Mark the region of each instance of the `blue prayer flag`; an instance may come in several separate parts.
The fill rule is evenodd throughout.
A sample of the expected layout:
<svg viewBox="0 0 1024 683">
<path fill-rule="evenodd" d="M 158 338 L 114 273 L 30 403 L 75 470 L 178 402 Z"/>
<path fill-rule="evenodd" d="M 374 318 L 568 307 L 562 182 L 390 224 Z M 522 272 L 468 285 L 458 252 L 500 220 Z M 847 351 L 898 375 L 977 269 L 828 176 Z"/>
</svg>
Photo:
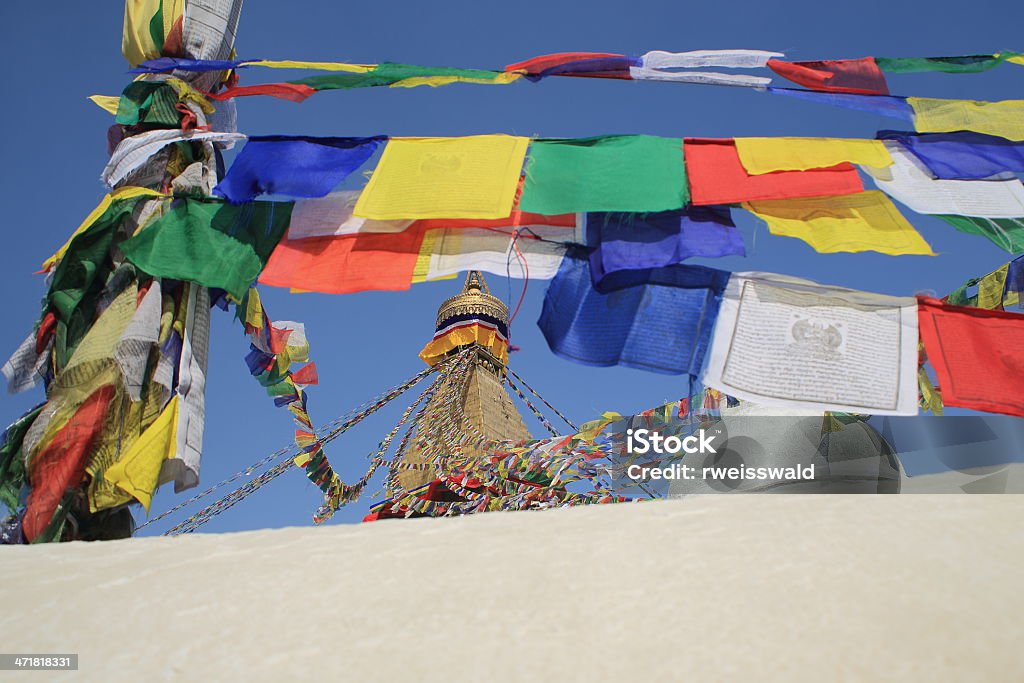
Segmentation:
<svg viewBox="0 0 1024 683">
<path fill-rule="evenodd" d="M 604 294 L 593 288 L 588 260 L 572 253 L 564 259 L 556 276 L 549 285 L 538 324 L 551 350 L 558 356 L 587 365 L 602 366 L 618 365 L 665 374 L 699 375 L 718 311 L 721 295 L 729 276 L 728 272 L 699 267 L 680 266 L 642 271 L 621 271 L 610 276 L 614 290 Z"/>
<path fill-rule="evenodd" d="M 352 173 L 369 160 L 386 137 L 382 136 L 363 138 L 328 138 L 281 136 L 265 136 L 250 138 L 220 183 L 212 191 L 234 204 L 251 201 L 261 193 L 282 194 L 295 197 L 321 197 L 326 195 Z"/>
<path fill-rule="evenodd" d="M 877 138 L 897 141 L 912 153 L 939 179 L 986 179 L 1003 172 L 1024 173 L 1024 142 L 1015 142 L 999 137 L 969 131 L 920 134 L 896 131 L 879 131 Z"/>
<path fill-rule="evenodd" d="M 590 255 L 590 265 L 595 284 L 599 284 L 608 274 L 623 270 L 658 268 L 680 263 L 689 257 L 707 257 L 714 258 L 732 255 L 746 256 L 742 237 L 732 221 L 729 208 L 724 206 L 689 206 L 680 210 L 651 213 L 588 213 L 586 224 L 586 244 L 593 249 Z"/>
<path fill-rule="evenodd" d="M 834 93 L 768 86 L 766 90 L 773 94 L 784 95 L 815 102 L 901 119 L 912 122 L 914 118 L 913 110 L 904 97 L 881 95 Z"/>
</svg>

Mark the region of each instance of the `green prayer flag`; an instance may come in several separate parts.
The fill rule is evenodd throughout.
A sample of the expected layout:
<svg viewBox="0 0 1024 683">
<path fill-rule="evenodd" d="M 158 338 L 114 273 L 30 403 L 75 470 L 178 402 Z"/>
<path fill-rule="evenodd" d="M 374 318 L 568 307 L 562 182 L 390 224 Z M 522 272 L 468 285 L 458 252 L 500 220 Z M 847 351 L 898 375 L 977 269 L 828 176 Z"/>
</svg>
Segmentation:
<svg viewBox="0 0 1024 683">
<path fill-rule="evenodd" d="M 219 201 L 177 198 L 168 212 L 120 246 L 125 257 L 143 271 L 155 277 L 178 279 L 225 290 L 237 301 L 244 297 L 248 288 L 258 276 L 289 225 L 293 203 L 262 201 L 233 205 Z"/>
<path fill-rule="evenodd" d="M 175 127 L 180 123 L 181 115 L 177 108 L 178 95 L 170 85 L 160 82 L 137 81 L 131 83 L 123 90 L 118 102 L 118 109 L 115 120 L 118 124 L 130 126 L 142 123 L 155 125 Z"/>
<path fill-rule="evenodd" d="M 974 217 L 955 215 L 941 215 L 937 216 L 962 232 L 984 236 L 1001 248 L 1012 254 L 1024 253 L 1024 218 L 996 218 Z"/>
<path fill-rule="evenodd" d="M 537 140 L 531 144 L 526 165 L 526 179 L 520 206 L 523 211 L 548 215 L 578 212 L 652 212 L 679 209 L 690 200 L 681 139 L 638 135 L 559 140 Z"/>
<path fill-rule="evenodd" d="M 464 79 L 491 81 L 505 74 L 497 71 L 420 66 L 396 63 L 381 63 L 371 71 L 360 73 L 338 72 L 289 81 L 289 83 L 309 86 L 317 90 L 348 89 L 381 86 L 389 86 L 409 78 L 454 77 Z"/>
<path fill-rule="evenodd" d="M 40 405 L 24 415 L 8 427 L 4 434 L 3 440 L 0 446 L 0 500 L 12 513 L 17 509 L 21 490 L 26 478 L 26 473 L 23 455 L 21 449 L 25 435 L 30 427 L 45 406 Z"/>
<path fill-rule="evenodd" d="M 876 57 L 875 60 L 879 68 L 885 73 L 898 74 L 907 73 L 930 72 L 957 73 L 976 73 L 986 71 L 995 67 L 1012 57 L 1016 53 L 1003 53 L 996 55 L 978 55 L 954 57 L 912 58 L 888 58 Z"/>
<path fill-rule="evenodd" d="M 140 197 L 120 200 L 115 200 L 101 216 L 71 241 L 67 250 L 55 267 L 46 300 L 48 309 L 54 312 L 58 322 L 54 350 L 57 369 L 63 368 L 69 358 L 94 321 L 97 301 L 114 267 L 110 252 L 118 227 L 123 219 L 130 216 Z"/>
</svg>

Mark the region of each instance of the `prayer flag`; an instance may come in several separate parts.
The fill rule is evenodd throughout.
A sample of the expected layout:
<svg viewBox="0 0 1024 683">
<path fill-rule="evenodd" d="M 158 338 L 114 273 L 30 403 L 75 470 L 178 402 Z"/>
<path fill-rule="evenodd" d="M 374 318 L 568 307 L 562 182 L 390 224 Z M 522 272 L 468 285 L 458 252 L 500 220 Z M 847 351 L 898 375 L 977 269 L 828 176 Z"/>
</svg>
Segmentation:
<svg viewBox="0 0 1024 683">
<path fill-rule="evenodd" d="M 1018 254 L 1024 252 L 1024 217 L 1018 218 L 995 218 L 949 215 L 936 215 L 960 231 L 984 236 L 1002 249 L 1012 254 Z"/>
<path fill-rule="evenodd" d="M 908 73 L 931 72 L 956 73 L 976 73 L 988 70 L 1013 57 L 1013 52 L 994 55 L 979 55 L 948 57 L 909 58 L 874 58 L 881 70 L 886 73 Z"/>
<path fill-rule="evenodd" d="M 435 279 L 470 270 L 480 270 L 514 278 L 548 280 L 554 277 L 569 244 L 583 242 L 580 234 L 573 228 L 537 225 L 514 228 L 442 228 L 429 230 L 425 233 L 413 280 L 419 282 Z"/>
<path fill-rule="evenodd" d="M 920 333 L 928 358 L 935 370 L 944 405 L 1024 417 L 1024 346 L 1020 343 L 1024 336 L 1024 315 L 1008 312 L 953 306 L 933 298 L 921 297 L 919 301 Z"/>
<path fill-rule="evenodd" d="M 913 120 L 914 109 L 907 103 L 907 98 L 894 96 L 828 93 L 789 88 L 781 88 L 770 86 L 765 89 L 771 94 L 782 95 L 813 102 L 866 112 L 876 115 L 902 119 L 909 122 Z"/>
<path fill-rule="evenodd" d="M 177 438 L 176 431 L 180 417 L 179 405 L 180 401 L 179 396 L 174 396 L 153 423 L 149 425 L 116 462 L 104 471 L 103 478 L 140 502 L 148 514 L 154 491 L 157 487 L 160 472 L 164 461 L 174 458 Z"/>
<path fill-rule="evenodd" d="M 45 531 L 50 523 L 67 489 L 77 488 L 81 482 L 95 441 L 102 430 L 106 415 L 115 392 L 113 385 L 105 385 L 95 390 L 82 404 L 39 452 L 28 454 L 27 469 L 31 488 L 22 527 L 29 543 Z"/>
<path fill-rule="evenodd" d="M 778 137 L 774 138 L 734 138 L 736 151 L 747 173 L 753 175 L 782 171 L 797 171 L 830 167 L 846 162 L 880 168 L 887 167 L 893 163 L 889 153 L 880 140 Z"/>
<path fill-rule="evenodd" d="M 526 169 L 526 179 L 520 204 L 524 211 L 545 214 L 558 214 L 588 211 L 618 211 L 635 212 L 662 211 L 681 208 L 689 199 L 681 139 L 635 135 L 556 140 L 537 140 L 532 143 Z"/>
<path fill-rule="evenodd" d="M 248 288 L 256 279 L 287 228 L 292 207 L 291 202 L 254 202 L 235 206 L 217 201 L 178 198 L 173 201 L 170 210 L 120 246 L 127 259 L 150 275 L 194 282 L 203 286 L 224 289 L 238 301 L 242 300 Z"/>
<path fill-rule="evenodd" d="M 586 237 L 590 252 L 590 267 L 596 284 L 601 282 L 606 274 L 622 270 L 658 268 L 680 263 L 690 257 L 721 257 L 731 255 L 746 255 L 742 237 L 732 221 L 728 206 L 689 206 L 681 210 L 646 214 L 634 213 L 589 213 L 586 219 Z"/>
<path fill-rule="evenodd" d="M 947 133 L 916 134 L 892 131 L 882 131 L 877 135 L 880 139 L 896 141 L 914 154 L 936 178 L 956 180 L 987 179 L 1006 172 L 1024 173 L 1024 143 L 1015 143 L 999 137 L 966 131 Z"/>
<path fill-rule="evenodd" d="M 685 142 L 685 157 L 693 205 L 731 204 L 757 200 L 852 194 L 863 191 L 863 186 L 855 168 L 849 164 L 840 164 L 832 167 L 802 171 L 784 171 L 758 175 L 748 175 L 741 162 L 733 140 L 688 138 Z"/>
<path fill-rule="evenodd" d="M 359 217 L 383 220 L 413 218 L 503 218 L 511 213 L 528 144 L 528 138 L 499 135 L 482 135 L 460 138 L 413 138 L 393 139 L 388 142 L 377 169 L 357 202 L 354 213 Z"/>
<path fill-rule="evenodd" d="M 950 214 L 966 216 L 980 216 L 992 218 L 1010 218 L 1024 216 L 1024 185 L 1015 177 L 1002 180 L 940 180 L 932 178 L 922 163 L 911 153 L 896 142 L 886 141 L 895 164 L 885 169 L 865 168 L 880 189 L 918 213 L 925 214 Z"/>
<path fill-rule="evenodd" d="M 588 365 L 603 366 L 619 365 L 666 374 L 699 374 L 718 308 L 719 285 L 725 279 L 705 276 L 713 269 L 699 269 L 699 276 L 692 277 L 691 288 L 660 284 L 687 279 L 665 271 L 688 271 L 689 267 L 679 266 L 651 271 L 621 271 L 632 275 L 633 281 L 608 293 L 600 293 L 593 286 L 587 259 L 566 257 L 563 261 L 559 272 L 549 285 L 538 324 L 551 350 L 561 357 Z"/>
<path fill-rule="evenodd" d="M 1024 100 L 1009 100 L 992 102 L 908 97 L 907 101 L 914 111 L 914 121 L 916 130 L 920 132 L 941 132 L 970 131 L 1002 137 L 1014 141 L 1024 141 Z"/>
<path fill-rule="evenodd" d="M 339 294 L 373 290 L 404 290 L 410 287 L 423 239 L 423 229 L 414 226 L 397 233 L 360 233 L 337 236 L 316 237 L 294 240 L 287 237 L 275 249 L 260 277 L 259 283 L 304 291 Z"/>
<path fill-rule="evenodd" d="M 391 233 L 403 231 L 413 223 L 412 219 L 393 220 L 387 221 L 360 218 L 354 215 L 354 210 L 361 191 L 340 191 L 318 198 L 297 200 L 293 209 L 288 236 L 292 240 L 324 236 L 334 236 L 359 233 Z"/>
<path fill-rule="evenodd" d="M 326 138 L 279 136 L 251 137 L 224 177 L 213 190 L 214 194 L 221 196 L 234 204 L 250 201 L 261 194 L 281 194 L 297 197 L 322 197 L 369 160 L 385 138 L 380 136 L 367 138 Z"/>
<path fill-rule="evenodd" d="M 767 273 L 733 273 L 722 300 L 703 383 L 730 396 L 768 406 L 823 411 L 911 415 L 917 413 L 918 334 L 916 300 L 871 294 Z"/>
<path fill-rule="evenodd" d="M 772 71 L 789 80 L 814 90 L 841 93 L 888 95 L 889 91 L 884 75 L 872 56 L 859 59 L 793 62 L 784 62 L 772 59 L 766 64 Z"/>
<path fill-rule="evenodd" d="M 893 255 L 917 254 L 922 255 L 934 255 L 928 244 L 892 203 L 884 193 L 877 191 L 868 191 L 860 193 L 834 197 L 767 200 L 745 203 L 744 207 L 766 222 L 772 234 L 798 238 L 806 242 L 816 251 L 822 253 L 873 251 Z"/>
</svg>

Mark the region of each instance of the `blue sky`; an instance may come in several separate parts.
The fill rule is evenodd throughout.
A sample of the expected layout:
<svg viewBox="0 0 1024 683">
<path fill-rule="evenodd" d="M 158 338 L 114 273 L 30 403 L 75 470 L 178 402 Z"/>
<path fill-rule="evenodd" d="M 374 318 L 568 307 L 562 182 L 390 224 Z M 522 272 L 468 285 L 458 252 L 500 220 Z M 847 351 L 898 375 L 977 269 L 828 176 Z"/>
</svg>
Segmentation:
<svg viewBox="0 0 1024 683">
<path fill-rule="evenodd" d="M 574 1 L 341 3 L 323 0 L 276 3 L 249 1 L 243 12 L 236 49 L 241 58 L 409 62 L 423 65 L 495 68 L 539 54 L 580 50 L 639 54 L 651 50 L 750 48 L 783 51 L 788 59 L 963 55 L 1023 49 L 1024 4 L 1006 1 L 955 2 L 951 0 L 832 3 L 803 0 L 710 3 L 654 1 L 634 4 Z M 873 137 L 876 130 L 898 127 L 899 121 L 738 89 L 673 84 L 551 78 L 539 84 L 323 92 L 300 104 L 250 97 L 239 102 L 239 130 L 251 134 L 452 136 L 496 132 L 545 137 L 580 137 L 612 133 L 720 137 L 763 135 Z M 5 325 L 0 331 L 0 355 L 12 352 L 36 321 L 44 288 L 43 278 L 31 274 L 105 194 L 98 176 L 106 161 L 105 132 L 112 118 L 85 99 L 90 94 L 118 94 L 130 78 L 120 51 L 122 3 L 64 3 L 59 11 L 23 2 L 0 7 L 6 80 L 4 192 L 6 197 L 6 243 L 0 254 Z M 422 368 L 416 354 L 430 336 L 437 305 L 460 286 L 452 281 L 415 286 L 408 292 L 326 296 L 264 288 L 264 302 L 273 319 L 304 321 L 322 382 L 310 390 L 310 413 L 320 425 Z M 816 253 L 801 241 L 771 236 L 751 215 L 734 211 L 748 248 L 749 258 L 718 260 L 718 267 L 774 271 L 866 290 L 905 295 L 928 290 L 944 295 L 970 277 L 987 273 L 1009 258 L 983 238 L 960 234 L 941 221 L 906 212 L 907 216 L 940 254 L 935 257 Z M 292 429 L 289 413 L 274 406 L 244 368 L 247 342 L 229 314 L 214 313 L 207 395 L 207 428 L 202 476 L 204 485 L 213 484 L 289 442 Z M 599 369 L 572 364 L 551 354 L 536 327 L 545 283 L 532 282 L 513 331 L 515 369 L 574 420 L 583 421 L 608 410 L 631 413 L 684 395 L 686 380 L 619 368 Z M 216 531 L 308 524 L 321 494 L 296 470 L 204 527 Z M 987 73 L 972 75 L 921 74 L 889 77 L 893 94 L 992 100 L 1021 98 L 1024 67 L 1005 65 Z M 331 445 L 328 456 L 352 480 L 366 467 L 366 457 L 402 410 L 395 405 Z M 43 397 L 40 391 L 0 398 L 0 419 L 9 422 Z M 520 283 L 491 276 L 488 281 L 498 296 L 518 298 Z M 295 77 L 290 72 L 250 69 L 243 84 Z M 339 513 L 331 523 L 358 521 L 372 500 L 368 497 Z M 156 496 L 154 512 L 184 499 L 165 489 Z"/>
</svg>

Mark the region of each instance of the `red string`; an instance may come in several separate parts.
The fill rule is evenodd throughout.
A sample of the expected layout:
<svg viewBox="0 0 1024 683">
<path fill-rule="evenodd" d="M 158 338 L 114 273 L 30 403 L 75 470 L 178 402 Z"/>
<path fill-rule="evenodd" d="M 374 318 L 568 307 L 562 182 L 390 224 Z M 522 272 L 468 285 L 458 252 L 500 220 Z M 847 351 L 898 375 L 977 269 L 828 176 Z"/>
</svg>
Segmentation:
<svg viewBox="0 0 1024 683">
<path fill-rule="evenodd" d="M 525 297 L 529 282 L 529 271 L 528 264 L 518 244 L 519 232 L 518 229 L 513 237 L 512 245 L 519 260 L 523 267 L 524 273 L 524 283 L 520 297 L 514 311 L 509 319 L 509 328 L 516 317 L 520 309 Z"/>
</svg>

